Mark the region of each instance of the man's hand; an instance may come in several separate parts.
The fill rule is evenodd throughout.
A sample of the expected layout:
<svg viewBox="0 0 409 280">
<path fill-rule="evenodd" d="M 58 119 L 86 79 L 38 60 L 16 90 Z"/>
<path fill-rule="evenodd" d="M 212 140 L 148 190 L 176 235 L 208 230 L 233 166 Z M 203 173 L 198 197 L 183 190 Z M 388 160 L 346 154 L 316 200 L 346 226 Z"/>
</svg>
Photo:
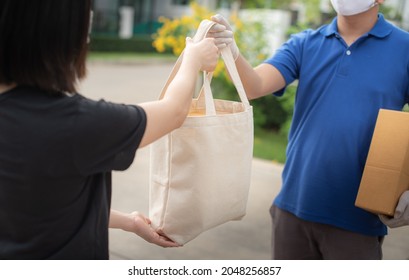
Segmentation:
<svg viewBox="0 0 409 280">
<path fill-rule="evenodd" d="M 218 48 L 221 49 L 227 46 L 230 47 L 232 53 L 235 60 L 239 57 L 239 50 L 234 38 L 234 34 L 232 29 L 230 25 L 226 19 L 222 15 L 218 14 L 211 17 L 212 22 L 213 21 L 217 23 L 211 27 L 208 33 L 208 37 L 215 38 L 215 43 Z"/>
<path fill-rule="evenodd" d="M 391 228 L 399 227 L 407 225 L 409 225 L 409 191 L 405 191 L 401 196 L 400 198 L 393 217 L 391 217 L 384 215 L 379 215 L 380 218 L 382 222 L 386 225 Z"/>
</svg>

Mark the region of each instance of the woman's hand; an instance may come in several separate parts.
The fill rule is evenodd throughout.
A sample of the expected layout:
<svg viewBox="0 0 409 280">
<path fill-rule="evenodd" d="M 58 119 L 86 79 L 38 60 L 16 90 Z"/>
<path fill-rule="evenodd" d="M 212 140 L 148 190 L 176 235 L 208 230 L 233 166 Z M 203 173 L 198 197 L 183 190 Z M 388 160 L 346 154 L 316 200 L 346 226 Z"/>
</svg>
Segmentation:
<svg viewBox="0 0 409 280">
<path fill-rule="evenodd" d="M 118 228 L 130 232 L 134 233 L 148 242 L 155 244 L 162 247 L 179 247 L 180 245 L 174 242 L 165 236 L 160 234 L 154 230 L 151 226 L 151 221 L 146 217 L 142 214 L 136 211 L 129 214 L 123 213 L 116 210 L 111 210 L 110 220 L 109 225 L 110 228 Z"/>
</svg>

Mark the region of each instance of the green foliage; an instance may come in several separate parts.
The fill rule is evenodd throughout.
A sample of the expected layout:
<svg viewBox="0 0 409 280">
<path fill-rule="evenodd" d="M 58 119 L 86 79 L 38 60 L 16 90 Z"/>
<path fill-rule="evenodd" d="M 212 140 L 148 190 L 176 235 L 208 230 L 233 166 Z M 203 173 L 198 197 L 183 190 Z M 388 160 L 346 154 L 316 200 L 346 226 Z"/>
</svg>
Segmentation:
<svg viewBox="0 0 409 280">
<path fill-rule="evenodd" d="M 271 1 L 265 0 L 243 0 L 242 3 L 241 7 L 246 9 L 259 8 L 269 8 L 273 9 L 284 8 L 288 7 L 291 4 L 292 0 L 269 0 Z"/>
<path fill-rule="evenodd" d="M 294 0 L 241 0 L 240 7 L 243 9 L 255 9 L 264 8 L 271 9 L 288 8 L 293 1 Z M 231 4 L 237 1 L 238 0 L 224 0 L 218 5 Z"/>
<path fill-rule="evenodd" d="M 290 85 L 286 90 L 283 96 L 279 97 L 272 95 L 273 94 L 254 100 L 250 101 L 253 106 L 254 113 L 255 125 L 265 130 L 278 132 L 281 134 L 286 136 L 288 133 L 292 118 L 293 113 L 294 101 L 296 86 Z"/>
<path fill-rule="evenodd" d="M 320 4 L 320 0 L 299 0 L 305 5 L 306 9 L 306 22 L 307 22 L 313 25 L 317 25 L 320 24 L 321 20 Z"/>
<path fill-rule="evenodd" d="M 312 27 L 307 23 L 298 23 L 295 25 L 293 25 L 289 27 L 287 31 L 287 35 L 288 37 L 292 34 L 296 34 L 300 32 L 308 29 Z"/>
<path fill-rule="evenodd" d="M 288 117 L 288 115 L 278 98 L 272 95 L 267 96 L 251 101 L 254 109 L 254 114 L 255 124 L 260 127 L 266 129 L 275 131 L 279 131 L 281 127 L 285 122 Z"/>
<path fill-rule="evenodd" d="M 115 36 L 95 36 L 91 38 L 90 47 L 90 51 L 107 52 L 128 52 L 149 53 L 156 52 L 152 45 L 153 40 L 150 35 L 141 35 L 139 36 L 135 36 L 129 39 L 121 39 Z"/>
<path fill-rule="evenodd" d="M 288 141 L 286 136 L 274 132 L 268 131 L 255 127 L 254 144 L 254 148 L 253 153 L 254 157 L 270 160 L 281 163 L 285 163 L 286 157 L 286 149 Z"/>
</svg>

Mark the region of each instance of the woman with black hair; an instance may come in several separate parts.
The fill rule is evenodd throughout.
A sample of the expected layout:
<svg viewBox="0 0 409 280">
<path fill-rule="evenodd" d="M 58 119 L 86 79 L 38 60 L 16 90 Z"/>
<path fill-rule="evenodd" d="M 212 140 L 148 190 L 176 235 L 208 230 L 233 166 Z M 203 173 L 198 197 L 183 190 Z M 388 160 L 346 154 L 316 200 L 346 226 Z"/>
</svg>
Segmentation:
<svg viewBox="0 0 409 280">
<path fill-rule="evenodd" d="M 90 0 L 44 0 L 40 1 L 20 0 L 1 0 L 0 6 L 0 259 L 108 259 L 108 226 L 119 228 L 136 233 L 146 240 L 165 247 L 178 245 L 151 229 L 147 218 L 137 212 L 126 214 L 110 209 L 111 197 L 111 170 L 126 170 L 132 163 L 137 149 L 151 143 L 181 125 L 187 115 L 199 70 L 211 71 L 215 68 L 219 53 L 212 38 L 195 43 L 188 39 L 181 67 L 162 100 L 135 105 L 116 104 L 102 100 L 93 101 L 77 93 L 76 85 L 86 74 L 87 42 L 91 8 Z"/>
</svg>

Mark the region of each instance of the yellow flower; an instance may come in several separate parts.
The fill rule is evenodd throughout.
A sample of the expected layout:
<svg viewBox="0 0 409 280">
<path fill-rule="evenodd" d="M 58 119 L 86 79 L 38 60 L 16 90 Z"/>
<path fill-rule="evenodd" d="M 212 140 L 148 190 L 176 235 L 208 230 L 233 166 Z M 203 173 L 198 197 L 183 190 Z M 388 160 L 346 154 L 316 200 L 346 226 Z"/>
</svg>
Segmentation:
<svg viewBox="0 0 409 280">
<path fill-rule="evenodd" d="M 163 24 L 153 36 L 154 41 L 152 46 L 159 52 L 171 51 L 176 56 L 180 55 L 185 47 L 185 38 L 188 36 L 192 37 L 195 33 L 200 23 L 203 19 L 208 19 L 215 13 L 201 6 L 195 2 L 190 3 L 191 14 L 182 16 L 180 18 L 170 19 L 163 17 L 159 17 L 159 22 Z M 236 41 L 243 55 L 248 58 L 251 63 L 255 65 L 267 58 L 264 47 L 266 42 L 263 36 L 265 32 L 260 24 L 248 23 L 244 24 L 236 12 L 229 17 L 229 19 L 235 34 Z M 223 62 L 220 60 L 214 72 L 214 77 L 223 79 L 230 83 L 230 79 L 226 73 Z"/>
<path fill-rule="evenodd" d="M 225 72 L 225 68 L 224 63 L 222 60 L 219 60 L 215 69 L 213 73 L 213 76 L 217 77 L 221 75 L 221 74 Z"/>
<path fill-rule="evenodd" d="M 154 36 L 154 40 L 153 45 L 158 52 L 163 52 L 167 50 L 171 50 L 175 55 L 179 55 L 183 50 L 185 46 L 185 38 L 188 36 L 192 36 L 202 20 L 205 18 L 209 18 L 212 13 L 205 8 L 194 2 L 189 5 L 192 11 L 192 15 L 185 15 L 180 18 L 176 18 L 172 20 L 164 17 L 159 17 L 158 21 L 164 25 L 160 28 Z"/>
<path fill-rule="evenodd" d="M 157 51 L 162 53 L 163 52 L 166 50 L 165 45 L 163 38 L 160 37 L 155 40 L 154 39 L 153 45 Z"/>
<path fill-rule="evenodd" d="M 258 53 L 257 58 L 257 59 L 261 61 L 266 59 L 267 57 L 267 55 L 263 53 Z"/>
<path fill-rule="evenodd" d="M 239 18 L 237 14 L 238 13 L 233 13 L 230 17 L 230 21 L 234 26 L 237 32 L 237 30 L 242 30 L 244 26 L 242 21 Z"/>
<path fill-rule="evenodd" d="M 176 43 L 177 45 L 177 41 L 175 37 L 171 36 L 164 38 L 163 41 L 166 42 L 166 45 L 171 46 L 175 45 Z"/>
</svg>

